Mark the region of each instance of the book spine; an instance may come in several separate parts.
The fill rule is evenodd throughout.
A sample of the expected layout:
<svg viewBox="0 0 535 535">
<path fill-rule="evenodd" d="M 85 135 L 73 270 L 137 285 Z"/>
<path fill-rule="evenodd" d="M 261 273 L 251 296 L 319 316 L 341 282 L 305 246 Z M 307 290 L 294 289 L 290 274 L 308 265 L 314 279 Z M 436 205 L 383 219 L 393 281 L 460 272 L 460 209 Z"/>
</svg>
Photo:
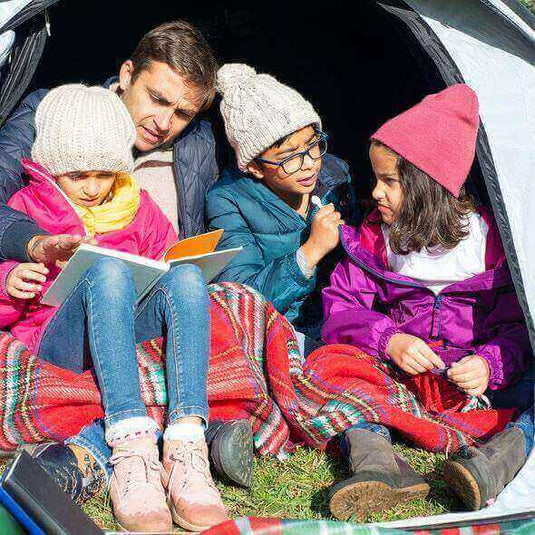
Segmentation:
<svg viewBox="0 0 535 535">
<path fill-rule="evenodd" d="M 43 507 L 28 493 L 24 487 L 19 486 L 17 481 L 11 478 L 3 488 L 13 500 L 20 504 L 21 508 L 33 519 L 35 523 L 41 527 L 43 531 L 39 532 L 48 535 L 69 535 Z"/>
<path fill-rule="evenodd" d="M 14 498 L 7 493 L 5 489 L 0 488 L 0 501 L 4 506 L 21 525 L 25 528 L 29 535 L 46 535 L 45 531 L 43 531 Z"/>
</svg>

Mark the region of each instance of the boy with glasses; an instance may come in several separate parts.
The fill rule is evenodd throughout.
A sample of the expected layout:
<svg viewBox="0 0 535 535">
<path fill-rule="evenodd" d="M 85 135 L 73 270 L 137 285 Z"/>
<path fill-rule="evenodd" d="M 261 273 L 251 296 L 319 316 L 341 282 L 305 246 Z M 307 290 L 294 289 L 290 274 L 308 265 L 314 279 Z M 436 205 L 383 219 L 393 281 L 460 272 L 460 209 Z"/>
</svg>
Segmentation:
<svg viewBox="0 0 535 535">
<path fill-rule="evenodd" d="M 207 216 L 211 228 L 223 228 L 225 232 L 220 244 L 222 248 L 243 246 L 244 251 L 234 259 L 220 275 L 218 280 L 244 283 L 260 291 L 291 321 L 298 331 L 312 338 L 319 338 L 321 314 L 319 290 L 327 280 L 334 251 L 339 243 L 338 225 L 356 218 L 348 168 L 344 162 L 327 154 L 327 135 L 321 131 L 321 120 L 311 105 L 299 93 L 266 74 L 258 74 L 248 65 L 227 64 L 218 71 L 217 88 L 222 97 L 220 108 L 224 120 L 227 137 L 236 154 L 237 167 L 227 168 L 207 196 Z"/>
</svg>

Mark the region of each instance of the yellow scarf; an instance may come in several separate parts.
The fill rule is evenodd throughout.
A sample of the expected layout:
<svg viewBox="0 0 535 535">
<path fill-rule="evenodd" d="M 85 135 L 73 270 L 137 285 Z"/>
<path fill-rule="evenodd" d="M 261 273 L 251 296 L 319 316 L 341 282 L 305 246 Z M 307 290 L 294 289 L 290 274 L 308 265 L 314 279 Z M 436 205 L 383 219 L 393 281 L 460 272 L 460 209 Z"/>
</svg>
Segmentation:
<svg viewBox="0 0 535 535">
<path fill-rule="evenodd" d="M 134 178 L 125 173 L 117 173 L 117 177 L 111 191 L 111 199 L 98 206 L 90 207 L 81 206 L 75 204 L 74 207 L 78 215 L 82 220 L 85 227 L 90 235 L 102 234 L 117 230 L 121 230 L 130 224 L 136 216 L 139 207 L 140 199 L 140 190 Z"/>
</svg>

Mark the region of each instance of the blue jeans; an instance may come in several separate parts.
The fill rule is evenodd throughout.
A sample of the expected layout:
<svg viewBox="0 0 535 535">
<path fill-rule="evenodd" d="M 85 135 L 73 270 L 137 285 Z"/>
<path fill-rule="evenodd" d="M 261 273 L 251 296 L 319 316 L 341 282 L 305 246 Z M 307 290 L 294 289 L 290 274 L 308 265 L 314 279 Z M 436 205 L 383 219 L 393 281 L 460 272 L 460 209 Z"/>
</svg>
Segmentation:
<svg viewBox="0 0 535 535">
<path fill-rule="evenodd" d="M 141 397 L 140 383 L 135 344 L 161 336 L 165 337 L 169 424 L 184 416 L 197 416 L 207 423 L 208 409 L 206 382 L 210 349 L 210 328 L 209 299 L 205 282 L 200 269 L 192 265 L 177 266 L 162 276 L 146 297 L 138 303 L 131 271 L 122 261 L 112 258 L 104 258 L 95 263 L 85 274 L 49 324 L 41 340 L 38 356 L 61 367 L 80 373 L 92 362 L 101 392 L 107 426 L 135 416 L 147 416 L 147 411 Z M 83 429 L 78 436 L 68 441 L 88 448 L 104 466 L 111 452 L 104 439 L 103 421 L 98 421 Z"/>
<path fill-rule="evenodd" d="M 521 414 L 517 420 L 510 422 L 506 425 L 506 429 L 516 427 L 520 429 L 524 435 L 525 439 L 526 455 L 527 457 L 530 453 L 533 446 L 533 441 L 535 429 L 534 426 L 534 407 L 532 406 Z"/>
</svg>

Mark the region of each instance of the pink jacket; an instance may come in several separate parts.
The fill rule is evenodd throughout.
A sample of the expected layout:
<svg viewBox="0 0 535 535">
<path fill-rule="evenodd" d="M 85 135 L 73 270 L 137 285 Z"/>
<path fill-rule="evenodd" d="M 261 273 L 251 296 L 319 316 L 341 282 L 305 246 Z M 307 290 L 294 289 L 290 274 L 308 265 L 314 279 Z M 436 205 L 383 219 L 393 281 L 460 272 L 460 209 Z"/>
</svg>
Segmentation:
<svg viewBox="0 0 535 535">
<path fill-rule="evenodd" d="M 322 334 L 325 343 L 348 343 L 382 359 L 388 359 L 386 348 L 391 337 L 397 333 L 411 334 L 432 345 L 447 366 L 470 353 L 480 355 L 488 362 L 491 373 L 489 385 L 491 389 L 505 388 L 516 381 L 527 368 L 531 360 L 531 350 L 522 312 L 515 294 L 496 225 L 491 215 L 482 209 L 481 213 L 488 226 L 485 272 L 446 287 L 437 296 L 418 281 L 390 271 L 387 265 L 385 244 L 378 213 L 373 213 L 358 230 L 346 226 L 342 227 L 342 243 L 347 255 L 332 272 L 330 287 L 323 289 L 323 300 L 325 321 Z"/>
<path fill-rule="evenodd" d="M 30 184 L 12 196 L 8 203 L 10 207 L 30 215 L 41 228 L 52 234 L 74 234 L 85 235 L 86 231 L 81 220 L 72 206 L 49 173 L 37 164 L 28 160 L 23 160 L 23 165 L 30 178 Z M 132 222 L 124 229 L 94 236 L 100 246 L 143 256 L 153 259 L 160 259 L 167 248 L 178 240 L 171 224 L 145 190 L 141 190 L 139 211 Z M 36 351 L 45 328 L 56 312 L 58 308 L 41 305 L 39 297 L 28 301 L 11 298 L 6 291 L 6 280 L 9 273 L 18 263 L 10 261 L 0 263 L 0 330 L 10 327 L 13 335 L 24 343 L 32 351 Z M 57 276 L 60 270 L 54 266 L 47 266 L 50 270 L 48 280 L 43 286 L 43 294 Z"/>
</svg>

